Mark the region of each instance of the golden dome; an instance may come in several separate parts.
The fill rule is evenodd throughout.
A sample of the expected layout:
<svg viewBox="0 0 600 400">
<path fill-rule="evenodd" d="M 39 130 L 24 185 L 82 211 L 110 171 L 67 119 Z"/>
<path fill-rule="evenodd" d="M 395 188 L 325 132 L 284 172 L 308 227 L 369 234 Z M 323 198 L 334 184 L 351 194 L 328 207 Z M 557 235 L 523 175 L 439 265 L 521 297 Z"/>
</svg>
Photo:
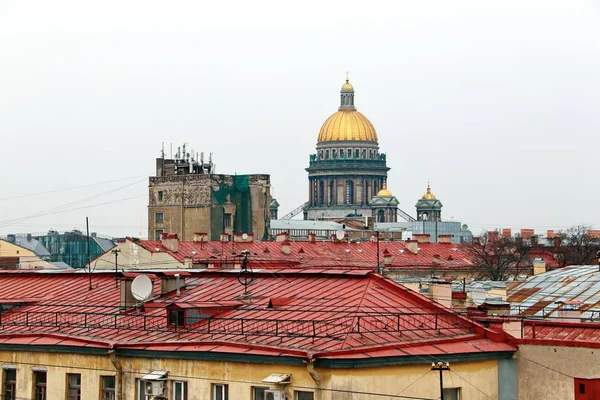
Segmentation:
<svg viewBox="0 0 600 400">
<path fill-rule="evenodd" d="M 377 141 L 378 137 L 374 127 L 368 119 L 362 114 L 355 110 L 340 110 L 329 117 L 322 126 L 318 138 L 318 142 L 337 141 Z"/>
<path fill-rule="evenodd" d="M 343 93 L 348 92 L 354 92 L 354 88 L 353 87 L 351 83 L 350 85 L 348 78 L 345 83 L 343 85 L 341 89 L 342 94 Z"/>
<path fill-rule="evenodd" d="M 383 187 L 377 194 L 377 196 L 382 197 L 392 197 L 392 193 L 387 189 L 387 182 L 384 181 L 383 186 Z"/>
<path fill-rule="evenodd" d="M 430 185 L 428 183 L 427 191 L 422 197 L 423 200 L 436 200 L 435 194 L 431 193 Z"/>
</svg>

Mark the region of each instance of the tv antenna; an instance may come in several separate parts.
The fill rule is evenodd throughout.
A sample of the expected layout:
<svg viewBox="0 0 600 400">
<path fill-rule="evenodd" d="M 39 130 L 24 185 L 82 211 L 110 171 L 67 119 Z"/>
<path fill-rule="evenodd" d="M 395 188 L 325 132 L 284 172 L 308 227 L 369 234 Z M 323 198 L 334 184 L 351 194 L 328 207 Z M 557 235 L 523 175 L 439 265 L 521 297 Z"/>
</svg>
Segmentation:
<svg viewBox="0 0 600 400">
<path fill-rule="evenodd" d="M 248 250 L 244 250 L 240 253 L 243 257 L 240 271 L 237 278 L 239 283 L 244 286 L 244 294 L 247 295 L 247 288 L 254 280 L 254 274 L 251 268 L 248 267 L 249 262 L 248 261 L 248 257 L 250 253 Z"/>
</svg>

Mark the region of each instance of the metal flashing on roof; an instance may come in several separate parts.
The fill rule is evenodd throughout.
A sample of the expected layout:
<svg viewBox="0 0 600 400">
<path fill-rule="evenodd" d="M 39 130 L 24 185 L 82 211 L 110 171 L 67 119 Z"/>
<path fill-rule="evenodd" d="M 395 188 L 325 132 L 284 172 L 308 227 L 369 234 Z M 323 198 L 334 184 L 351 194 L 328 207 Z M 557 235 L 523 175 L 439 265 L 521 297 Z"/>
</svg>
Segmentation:
<svg viewBox="0 0 600 400">
<path fill-rule="evenodd" d="M 291 378 L 292 374 L 278 373 L 273 373 L 266 378 L 261 381 L 264 383 L 284 384 L 288 384 L 291 383 Z"/>
<path fill-rule="evenodd" d="M 150 381 L 155 380 L 153 381 L 160 380 L 167 380 L 168 378 L 169 371 L 153 371 L 149 374 L 147 374 L 142 377 L 141 380 Z"/>
</svg>

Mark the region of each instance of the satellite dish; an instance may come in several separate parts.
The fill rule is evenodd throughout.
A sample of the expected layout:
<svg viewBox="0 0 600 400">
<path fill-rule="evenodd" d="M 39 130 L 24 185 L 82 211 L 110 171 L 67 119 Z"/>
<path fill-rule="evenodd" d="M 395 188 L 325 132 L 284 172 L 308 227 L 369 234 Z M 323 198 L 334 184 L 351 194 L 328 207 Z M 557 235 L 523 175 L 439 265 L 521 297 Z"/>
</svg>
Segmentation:
<svg viewBox="0 0 600 400">
<path fill-rule="evenodd" d="M 345 231 L 341 229 L 339 230 L 337 230 L 335 234 L 336 235 L 336 239 L 341 241 L 342 240 L 345 238 Z"/>
<path fill-rule="evenodd" d="M 472 288 L 473 288 L 471 293 L 474 304 L 479 305 L 483 304 L 486 298 L 486 293 L 485 289 L 481 283 L 477 283 L 472 286 Z"/>
<path fill-rule="evenodd" d="M 145 275 L 138 275 L 133 281 L 131 285 L 131 291 L 132 295 L 136 300 L 143 301 L 147 300 L 152 294 L 153 288 L 153 284 L 149 277 Z"/>
<path fill-rule="evenodd" d="M 243 233 L 242 235 L 242 239 L 245 240 L 247 240 L 248 236 L 248 235 L 247 233 Z"/>
</svg>

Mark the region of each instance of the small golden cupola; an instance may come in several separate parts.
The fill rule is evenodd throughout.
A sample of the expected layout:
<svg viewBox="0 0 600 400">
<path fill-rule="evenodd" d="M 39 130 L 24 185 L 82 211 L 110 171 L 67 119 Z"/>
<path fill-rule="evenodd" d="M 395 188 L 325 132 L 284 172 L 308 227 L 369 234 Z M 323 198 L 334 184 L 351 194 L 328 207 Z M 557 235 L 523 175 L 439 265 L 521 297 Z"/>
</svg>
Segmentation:
<svg viewBox="0 0 600 400">
<path fill-rule="evenodd" d="M 382 189 L 377 193 L 377 196 L 382 197 L 392 197 L 392 193 L 388 190 L 387 186 L 387 182 L 388 181 L 384 180 Z"/>
<path fill-rule="evenodd" d="M 435 195 L 431 192 L 430 184 L 428 182 L 427 190 L 425 194 L 422 197 L 423 200 L 436 200 L 436 199 Z"/>
</svg>

